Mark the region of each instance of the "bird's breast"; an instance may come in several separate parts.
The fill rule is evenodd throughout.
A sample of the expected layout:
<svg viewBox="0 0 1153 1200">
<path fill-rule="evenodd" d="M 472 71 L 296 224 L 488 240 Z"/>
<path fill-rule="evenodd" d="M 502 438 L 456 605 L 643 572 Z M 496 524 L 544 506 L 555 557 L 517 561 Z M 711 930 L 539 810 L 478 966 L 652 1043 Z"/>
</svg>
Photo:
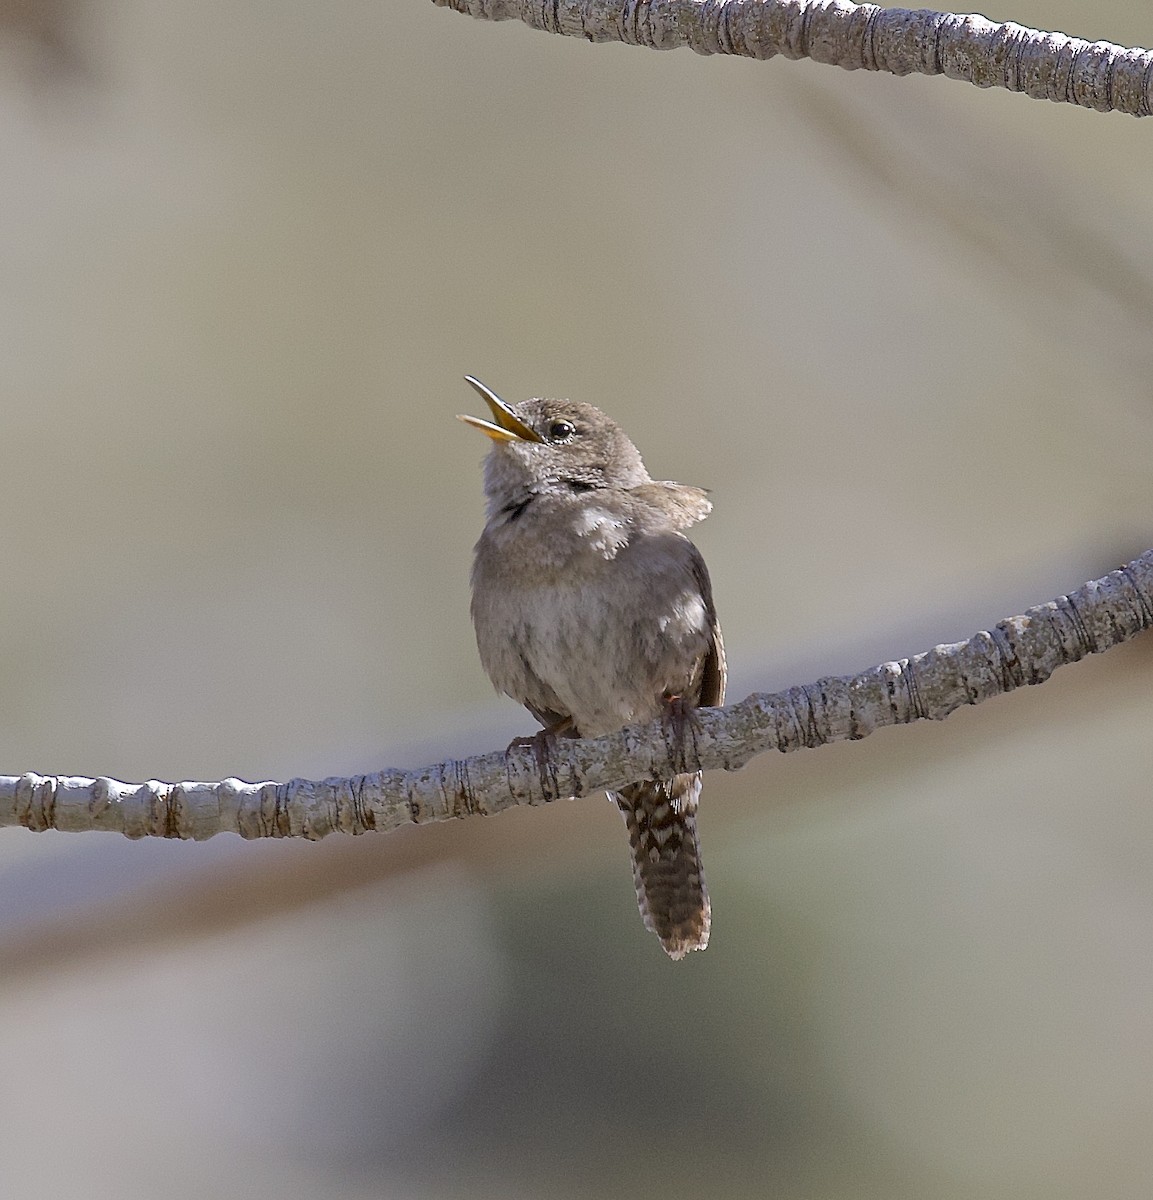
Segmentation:
<svg viewBox="0 0 1153 1200">
<path fill-rule="evenodd" d="M 482 662 L 497 688 L 531 707 L 573 717 L 582 735 L 592 736 L 657 716 L 665 693 L 681 694 L 692 684 L 711 639 L 710 615 L 692 571 L 692 545 L 678 533 L 618 540 L 619 530 L 590 506 L 583 515 L 587 531 L 579 551 L 525 562 L 518 552 L 479 554 L 474 578 L 473 615 Z"/>
</svg>

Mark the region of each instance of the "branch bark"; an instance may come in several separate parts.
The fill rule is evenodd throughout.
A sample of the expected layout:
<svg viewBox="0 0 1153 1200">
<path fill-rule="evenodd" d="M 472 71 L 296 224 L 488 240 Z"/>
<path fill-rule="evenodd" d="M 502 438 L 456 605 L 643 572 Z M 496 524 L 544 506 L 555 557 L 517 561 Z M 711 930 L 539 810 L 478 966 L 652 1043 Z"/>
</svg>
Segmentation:
<svg viewBox="0 0 1153 1200">
<path fill-rule="evenodd" d="M 979 15 L 881 7 L 838 0 L 432 0 L 437 5 L 491 20 L 519 19 L 532 27 L 597 42 L 618 41 L 662 50 L 687 46 L 700 54 L 732 54 L 766 60 L 778 54 L 791 59 L 808 58 L 849 69 L 865 69 L 896 74 L 940 74 L 982 87 L 1002 87 L 1036 98 L 1144 117 L 1153 112 L 1153 51 L 1085 40 L 1008 23 L 996 24 Z"/>
<path fill-rule="evenodd" d="M 596 739 L 557 741 L 547 757 L 520 746 L 463 760 L 451 760 L 413 771 L 387 770 L 345 778 L 253 783 L 237 781 L 131 784 L 105 778 L 47 777 L 32 774 L 0 777 L 0 826 L 22 826 L 31 830 L 110 830 L 135 838 L 150 836 L 203 840 L 223 831 L 247 837 L 296 837 L 318 839 L 334 832 L 359 834 L 549 802 L 687 770 L 737 769 L 765 750 L 789 751 L 862 738 L 880 727 L 946 717 L 957 708 L 1047 680 L 1056 668 L 1118 645 L 1153 625 L 1153 553 L 1151 549 L 1123 568 L 960 643 L 936 647 L 913 658 L 881 664 L 855 676 L 829 677 L 775 694 L 754 694 L 729 708 L 697 710 L 690 738 L 675 739 L 661 722 Z"/>
</svg>

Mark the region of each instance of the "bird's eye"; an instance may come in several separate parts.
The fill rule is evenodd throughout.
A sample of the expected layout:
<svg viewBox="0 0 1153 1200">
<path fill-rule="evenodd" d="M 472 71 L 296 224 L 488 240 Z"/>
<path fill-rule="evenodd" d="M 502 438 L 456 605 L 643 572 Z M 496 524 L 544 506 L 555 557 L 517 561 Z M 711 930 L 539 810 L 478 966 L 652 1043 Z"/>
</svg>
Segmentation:
<svg viewBox="0 0 1153 1200">
<path fill-rule="evenodd" d="M 548 430 L 548 437 L 550 441 L 557 442 L 563 442 L 572 437 L 576 430 L 574 425 L 570 422 L 566 420 L 557 420 L 550 424 Z"/>
</svg>

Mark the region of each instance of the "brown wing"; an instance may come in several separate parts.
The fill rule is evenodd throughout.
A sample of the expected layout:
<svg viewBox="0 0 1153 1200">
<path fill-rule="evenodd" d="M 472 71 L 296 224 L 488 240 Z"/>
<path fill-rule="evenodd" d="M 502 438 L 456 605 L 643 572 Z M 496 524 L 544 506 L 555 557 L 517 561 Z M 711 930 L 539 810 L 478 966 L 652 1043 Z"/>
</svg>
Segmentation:
<svg viewBox="0 0 1153 1200">
<path fill-rule="evenodd" d="M 700 689 L 697 704 L 702 707 L 720 707 L 724 702 L 727 673 L 727 665 L 722 635 L 713 600 L 710 577 L 705 563 L 699 551 L 693 545 L 693 574 L 705 603 L 711 629 L 711 645 L 702 666 Z"/>
</svg>

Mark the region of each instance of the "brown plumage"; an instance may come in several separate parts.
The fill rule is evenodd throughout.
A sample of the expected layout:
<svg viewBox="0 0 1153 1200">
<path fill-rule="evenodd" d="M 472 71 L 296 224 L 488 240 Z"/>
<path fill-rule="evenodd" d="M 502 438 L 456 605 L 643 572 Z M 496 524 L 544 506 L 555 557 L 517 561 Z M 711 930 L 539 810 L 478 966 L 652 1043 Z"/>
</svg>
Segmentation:
<svg viewBox="0 0 1153 1200">
<path fill-rule="evenodd" d="M 712 506 L 701 489 L 651 478 L 631 441 L 609 417 L 592 406 L 571 401 L 534 399 L 511 407 L 470 377 L 489 405 L 495 421 L 462 418 L 494 439 L 484 470 L 489 515 L 474 558 L 472 612 L 482 664 L 497 688 L 525 705 L 545 727 L 589 738 L 663 716 L 683 732 L 693 707 L 723 704 L 725 677 L 724 650 L 705 563 L 682 530 L 707 516 Z M 632 849 L 638 902 L 643 920 L 674 960 L 707 945 L 711 918 L 695 822 L 702 776 L 693 772 L 658 781 L 639 781 L 610 794 L 624 815 Z"/>
</svg>

